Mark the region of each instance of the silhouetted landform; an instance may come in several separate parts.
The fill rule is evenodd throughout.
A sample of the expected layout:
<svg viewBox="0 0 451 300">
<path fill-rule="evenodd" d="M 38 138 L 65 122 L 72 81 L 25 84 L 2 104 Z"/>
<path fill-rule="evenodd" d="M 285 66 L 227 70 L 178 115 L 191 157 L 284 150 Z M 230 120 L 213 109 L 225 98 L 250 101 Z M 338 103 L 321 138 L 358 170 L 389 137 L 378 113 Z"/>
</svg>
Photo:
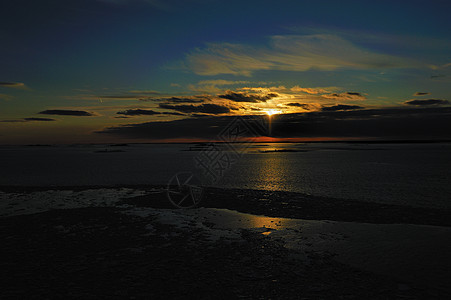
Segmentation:
<svg viewBox="0 0 451 300">
<path fill-rule="evenodd" d="M 257 152 L 264 153 L 269 153 L 286 152 L 306 152 L 311 150 L 304 150 L 288 149 L 272 149 L 270 150 L 260 150 Z"/>
<path fill-rule="evenodd" d="M 104 149 L 102 150 L 97 150 L 93 152 L 98 153 L 113 153 L 122 152 L 126 152 L 123 150 L 119 150 L 121 149 L 116 150 Z"/>
<path fill-rule="evenodd" d="M 434 143 L 451 143 L 451 139 L 446 139 L 426 140 L 422 139 L 414 140 L 402 140 L 395 139 L 391 140 L 325 140 L 303 141 L 270 141 L 271 144 L 275 143 L 286 144 L 323 144 L 321 143 L 330 144 L 338 144 L 342 143 L 347 144 L 420 144 L 427 143 L 425 144 Z M 150 142 L 148 143 L 131 143 L 134 144 L 178 144 L 193 145 L 193 147 L 205 147 L 212 143 L 211 142 L 191 143 L 181 143 L 179 142 L 175 143 L 165 142 L 167 143 L 162 142 L 154 143 Z M 250 147 L 254 147 L 253 144 L 256 147 L 267 146 L 271 146 L 266 142 L 244 142 L 245 143 L 250 144 L 249 148 Z M 212 144 L 231 144 L 235 143 L 239 144 L 243 142 L 228 142 L 224 142 L 216 141 Z"/>
<path fill-rule="evenodd" d="M 191 146 L 193 147 L 189 147 L 188 149 L 184 149 L 180 151 L 203 151 L 207 149 L 207 147 Z M 212 151 L 214 151 L 217 149 L 212 149 Z"/>
<path fill-rule="evenodd" d="M 273 141 L 270 143 L 295 144 L 323 144 L 321 143 L 330 144 L 338 144 L 342 143 L 347 144 L 423 144 L 423 143 L 427 144 L 432 143 L 451 143 L 451 140 L 328 140 L 320 141 L 316 140 L 314 141 L 303 141 L 299 142 L 285 141 Z M 253 142 L 253 144 L 260 144 L 257 142 Z"/>
<path fill-rule="evenodd" d="M 111 144 L 110 147 L 127 147 L 130 145 L 128 144 L 123 143 L 121 144 Z"/>
<path fill-rule="evenodd" d="M 349 151 L 383 151 L 388 150 L 388 149 L 382 148 L 348 148 L 330 147 L 323 147 L 325 148 L 317 149 L 315 150 L 332 150 Z M 390 150 L 394 150 L 392 149 L 390 149 Z M 400 150 L 402 150 L 401 148 Z"/>
<path fill-rule="evenodd" d="M 346 144 L 412 144 L 447 143 L 451 143 L 451 140 L 443 139 L 438 140 L 326 140 L 304 141 L 271 141 L 271 144 L 275 143 L 288 144 L 337 144 L 343 143 Z M 270 146 L 267 141 L 261 143 L 257 142 L 253 142 L 250 144 L 256 144 L 256 147 L 261 146 Z M 218 142 L 214 142 L 214 144 L 222 144 L 226 142 Z M 242 142 L 228 142 L 226 143 L 244 143 Z"/>
<path fill-rule="evenodd" d="M 442 139 L 440 140 L 360 140 L 338 141 L 316 141 L 306 142 L 309 143 L 338 143 L 357 144 L 412 144 L 433 143 L 451 143 L 451 140 L 446 140 Z"/>
<path fill-rule="evenodd" d="M 345 144 L 423 144 L 446 143 L 451 143 L 451 140 L 447 139 L 441 139 L 439 140 L 331 140 L 317 141 L 319 140 L 311 141 L 271 141 L 271 144 L 338 144 L 342 143 Z M 193 142 L 185 143 L 177 142 L 173 143 L 169 142 L 145 142 L 143 143 L 139 143 L 117 144 L 118 145 L 126 145 L 130 146 L 135 145 L 146 145 L 159 144 L 163 145 L 167 144 L 182 145 L 194 145 L 192 149 L 204 147 L 212 143 L 191 143 Z M 256 147 L 271 146 L 266 142 L 244 142 L 245 143 L 249 144 L 249 148 Z M 97 145 L 112 146 L 112 144 L 104 144 L 85 143 L 81 144 L 72 144 L 69 146 L 78 147 L 84 147 L 88 146 Z M 243 142 L 223 142 L 216 141 L 212 144 L 231 144 L 235 143 L 239 144 Z M 42 144 L 45 146 L 59 146 L 58 144 L 54 145 L 50 145 Z M 25 145 L 14 145 L 12 144 L 8 146 L 23 146 Z M 35 146 L 33 144 L 29 145 L 24 146 Z"/>
<path fill-rule="evenodd" d="M 53 145 L 47 144 L 30 144 L 25 146 L 32 147 L 53 147 Z"/>
<path fill-rule="evenodd" d="M 221 151 L 226 150 L 223 146 L 224 144 L 219 143 L 215 145 L 217 146 L 215 147 L 210 147 L 211 144 L 203 145 L 199 145 L 191 146 L 187 149 L 181 150 L 184 151 L 202 151 L 206 150 L 211 151 Z M 268 150 L 259 150 L 258 152 L 262 153 L 281 152 L 306 152 L 311 150 L 301 149 L 270 149 Z M 256 145 L 253 147 L 248 147 L 251 148 L 259 148 L 265 146 L 269 146 L 267 145 Z"/>
<path fill-rule="evenodd" d="M 181 150 L 184 151 L 203 151 L 207 149 L 211 151 L 218 151 L 222 149 L 214 147 L 209 147 L 213 144 L 217 144 L 215 143 L 196 143 L 195 145 L 191 146 L 190 145 L 188 149 Z"/>
</svg>

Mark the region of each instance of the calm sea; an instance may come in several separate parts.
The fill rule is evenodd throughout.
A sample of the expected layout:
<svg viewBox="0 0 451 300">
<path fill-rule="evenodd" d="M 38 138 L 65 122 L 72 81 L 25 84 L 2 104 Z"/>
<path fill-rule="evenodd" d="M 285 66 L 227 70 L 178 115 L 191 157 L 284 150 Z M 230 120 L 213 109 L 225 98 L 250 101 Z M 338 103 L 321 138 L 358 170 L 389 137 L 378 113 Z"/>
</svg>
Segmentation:
<svg viewBox="0 0 451 300">
<path fill-rule="evenodd" d="M 358 144 L 336 143 L 294 144 L 241 144 L 236 150 L 239 156 L 229 149 L 213 149 L 187 144 L 131 144 L 127 146 L 91 145 L 51 146 L 0 146 L 0 185 L 52 186 L 138 184 L 166 184 L 178 172 L 195 172 L 204 184 L 224 187 L 290 191 L 313 195 L 375 202 L 403 204 L 418 206 L 451 208 L 451 144 Z M 213 173 L 205 177 L 199 163 Z M 209 180 L 215 176 L 218 181 L 213 183 Z"/>
</svg>

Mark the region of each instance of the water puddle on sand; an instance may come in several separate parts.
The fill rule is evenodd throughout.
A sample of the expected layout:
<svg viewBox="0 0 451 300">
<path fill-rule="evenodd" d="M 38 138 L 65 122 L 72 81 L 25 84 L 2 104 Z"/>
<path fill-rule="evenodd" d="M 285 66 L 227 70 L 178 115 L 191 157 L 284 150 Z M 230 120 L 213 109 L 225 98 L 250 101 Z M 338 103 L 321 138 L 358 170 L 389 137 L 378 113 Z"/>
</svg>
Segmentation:
<svg viewBox="0 0 451 300">
<path fill-rule="evenodd" d="M 261 216 L 243 213 L 226 209 L 208 209 L 202 208 L 197 210 L 187 211 L 187 214 L 199 215 L 213 223 L 215 228 L 232 229 L 247 229 L 266 228 L 270 230 L 279 230 L 291 228 L 296 228 L 302 225 L 306 225 L 309 221 L 285 218 L 280 218 Z"/>
<path fill-rule="evenodd" d="M 182 210 L 176 213 L 188 218 L 208 225 L 208 230 L 215 230 L 219 233 L 230 232 L 236 232 L 242 229 L 252 230 L 283 243 L 285 247 L 297 251 L 302 254 L 311 252 L 328 254 L 338 261 L 361 269 L 396 278 L 408 282 L 425 284 L 439 288 L 449 290 L 448 282 L 451 275 L 451 228 L 434 226 L 403 224 L 375 224 L 278 218 L 253 215 L 222 209 L 201 208 L 193 210 Z"/>
</svg>

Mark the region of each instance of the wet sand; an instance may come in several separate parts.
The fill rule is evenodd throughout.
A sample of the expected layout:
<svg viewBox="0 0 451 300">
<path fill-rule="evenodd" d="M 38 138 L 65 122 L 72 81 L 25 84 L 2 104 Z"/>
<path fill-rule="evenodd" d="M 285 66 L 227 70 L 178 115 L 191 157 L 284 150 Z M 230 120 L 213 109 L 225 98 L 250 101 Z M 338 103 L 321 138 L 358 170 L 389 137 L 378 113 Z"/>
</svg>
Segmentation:
<svg viewBox="0 0 451 300">
<path fill-rule="evenodd" d="M 451 294 L 446 282 L 451 268 L 448 256 L 450 249 L 450 211 L 396 206 L 313 197 L 293 193 L 241 190 L 207 189 L 200 209 L 172 210 L 163 195 L 154 193 L 157 188 L 138 187 L 115 193 L 121 195 L 117 201 L 87 201 L 97 192 L 107 196 L 115 191 L 92 187 L 89 193 L 83 188 L 59 188 L 58 191 L 75 191 L 65 196 L 80 199 L 79 204 L 35 213 L 12 214 L 0 218 L 2 285 L 0 298 L 60 298 L 177 299 L 232 299 L 237 298 L 270 299 L 444 299 Z M 3 187 L 2 192 L 31 195 L 48 189 Z"/>
</svg>

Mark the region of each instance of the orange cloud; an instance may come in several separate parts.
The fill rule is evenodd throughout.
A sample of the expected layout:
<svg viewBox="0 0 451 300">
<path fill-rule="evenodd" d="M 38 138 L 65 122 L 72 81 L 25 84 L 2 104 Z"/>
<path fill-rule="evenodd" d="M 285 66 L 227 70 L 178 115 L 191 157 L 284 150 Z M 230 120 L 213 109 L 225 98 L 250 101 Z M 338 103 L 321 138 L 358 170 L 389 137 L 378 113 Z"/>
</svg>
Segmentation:
<svg viewBox="0 0 451 300">
<path fill-rule="evenodd" d="M 343 93 L 335 93 L 323 95 L 320 96 L 327 99 L 346 100 L 366 100 L 367 98 L 363 95 L 361 93 L 355 92 L 347 92 Z"/>
<path fill-rule="evenodd" d="M 301 92 L 311 94 L 322 94 L 329 93 L 338 89 L 340 88 L 336 87 L 325 87 L 307 88 L 303 88 L 299 86 L 295 86 L 290 89 L 293 92 Z"/>
<path fill-rule="evenodd" d="M 300 71 L 306 71 L 312 69 L 327 71 L 332 71 L 340 68 L 357 69 L 372 69 L 423 66 L 418 62 L 405 58 L 376 52 L 361 48 L 349 41 L 335 35 L 325 34 L 317 34 L 313 35 L 280 35 L 271 37 L 269 46 L 254 46 L 241 44 L 221 43 L 210 43 L 204 48 L 194 50 L 186 56 L 185 64 L 190 70 L 199 75 L 208 76 L 222 74 L 226 74 L 250 76 L 253 72 L 265 70 Z"/>
</svg>

